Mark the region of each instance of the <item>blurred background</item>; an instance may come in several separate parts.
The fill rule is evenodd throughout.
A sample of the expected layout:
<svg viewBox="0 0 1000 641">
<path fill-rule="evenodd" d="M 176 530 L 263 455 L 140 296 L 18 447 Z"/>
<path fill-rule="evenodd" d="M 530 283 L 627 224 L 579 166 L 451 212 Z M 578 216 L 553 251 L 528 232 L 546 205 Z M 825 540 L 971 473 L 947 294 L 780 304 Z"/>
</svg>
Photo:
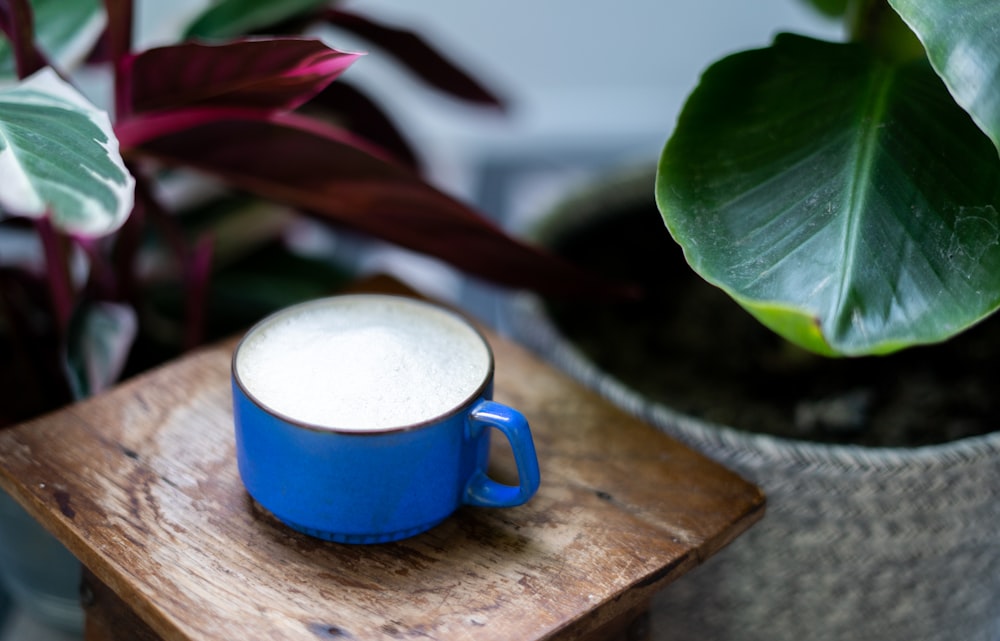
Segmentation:
<svg viewBox="0 0 1000 641">
<path fill-rule="evenodd" d="M 652 165 L 668 137 L 684 99 L 708 64 L 728 53 L 767 44 L 777 32 L 786 31 L 839 40 L 841 28 L 813 11 L 804 0 L 633 0 L 615 3 L 590 0 L 509 0 L 500 4 L 464 0 L 354 0 L 347 7 L 414 30 L 455 59 L 507 100 L 507 113 L 484 112 L 458 105 L 429 91 L 361 42 L 329 29 L 317 34 L 339 49 L 369 51 L 346 75 L 386 107 L 421 155 L 432 183 L 470 202 L 507 228 L 519 232 L 566 196 L 603 173 L 631 166 Z M 479 283 L 470 283 L 437 262 L 367 241 L 361 241 L 356 256 L 362 270 L 390 272 L 433 297 L 460 302 L 471 312 L 490 320 L 496 293 Z M 207 0 L 138 1 L 138 46 L 145 47 L 171 40 L 185 9 L 195 14 Z M 0 593 L 0 641 L 69 641 L 80 637 L 50 630 L 10 606 Z"/>
<path fill-rule="evenodd" d="M 432 182 L 473 204 L 507 228 L 519 233 L 566 196 L 603 173 L 627 167 L 654 164 L 685 99 L 708 64 L 729 53 L 768 44 L 775 34 L 785 30 L 835 40 L 842 39 L 841 25 L 822 16 L 803 0 L 636 0 L 621 3 L 565 0 L 472 3 L 459 0 L 356 0 L 347 6 L 411 28 L 451 55 L 508 101 L 506 114 L 471 109 L 432 92 L 350 35 L 327 30 L 320 34 L 333 46 L 370 52 L 344 75 L 386 106 L 422 156 Z M 367 249 L 365 259 L 367 268 L 393 272 L 423 291 L 447 300 L 458 298 L 470 311 L 491 320 L 492 292 L 467 283 L 432 261 L 393 250 L 374 252 Z"/>
</svg>

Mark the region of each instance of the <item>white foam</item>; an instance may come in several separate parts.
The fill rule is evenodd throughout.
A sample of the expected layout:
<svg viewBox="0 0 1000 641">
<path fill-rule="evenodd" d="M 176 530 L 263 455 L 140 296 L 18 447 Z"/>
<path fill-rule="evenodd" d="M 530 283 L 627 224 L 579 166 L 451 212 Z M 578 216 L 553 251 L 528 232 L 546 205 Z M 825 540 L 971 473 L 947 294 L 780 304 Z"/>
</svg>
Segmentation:
<svg viewBox="0 0 1000 641">
<path fill-rule="evenodd" d="M 397 428 L 439 417 L 469 399 L 480 388 L 488 375 L 491 361 L 487 346 L 473 329 L 452 314 L 431 305 L 399 297 L 377 296 L 340 296 L 291 308 L 257 327 L 241 344 L 236 361 L 237 376 L 248 391 L 260 402 L 283 415 L 321 427 L 351 430 L 373 430 Z"/>
</svg>

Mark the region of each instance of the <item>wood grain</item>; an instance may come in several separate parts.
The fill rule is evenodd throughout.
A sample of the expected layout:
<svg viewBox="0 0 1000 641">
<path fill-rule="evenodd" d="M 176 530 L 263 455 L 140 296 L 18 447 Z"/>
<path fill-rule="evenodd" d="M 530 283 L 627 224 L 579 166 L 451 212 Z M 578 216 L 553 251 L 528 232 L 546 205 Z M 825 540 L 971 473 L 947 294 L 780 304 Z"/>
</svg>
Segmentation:
<svg viewBox="0 0 1000 641">
<path fill-rule="evenodd" d="M 527 505 L 510 509 L 465 508 L 430 532 L 402 542 L 371 546 L 347 546 L 319 541 L 290 531 L 257 506 L 244 491 L 235 464 L 229 374 L 234 340 L 207 348 L 129 381 L 114 390 L 26 424 L 0 431 L 0 484 L 67 545 L 90 570 L 166 641 L 231 639 L 290 640 L 423 638 L 515 641 L 520 639 L 581 638 L 640 610 L 654 592 L 710 556 L 763 515 L 764 497 L 756 487 L 617 409 L 509 341 L 488 332 L 497 360 L 496 399 L 519 408 L 531 421 L 542 472 L 542 489 Z M 498 443 L 492 472 L 500 477 L 513 475 L 513 464 Z"/>
</svg>

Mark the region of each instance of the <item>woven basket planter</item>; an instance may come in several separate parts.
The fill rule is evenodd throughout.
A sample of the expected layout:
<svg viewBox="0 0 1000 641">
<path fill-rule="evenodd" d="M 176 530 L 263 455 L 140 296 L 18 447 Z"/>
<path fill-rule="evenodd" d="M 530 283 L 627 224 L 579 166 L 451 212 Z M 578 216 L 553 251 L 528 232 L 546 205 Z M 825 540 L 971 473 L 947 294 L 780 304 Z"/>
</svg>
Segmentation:
<svg viewBox="0 0 1000 641">
<path fill-rule="evenodd" d="M 916 448 L 876 448 L 812 443 L 752 433 L 688 416 L 647 398 L 599 368 L 559 332 L 539 298 L 526 294 L 515 299 L 504 322 L 511 334 L 563 370 L 623 408 L 759 485 L 769 497 L 766 517 L 710 561 L 669 587 L 657 598 L 654 630 L 659 638 L 675 640 L 810 641 L 836 640 L 871 641 L 959 639 L 966 641 L 996 641 L 1000 635 L 1000 433 Z M 574 224 L 600 214 L 595 210 L 610 200 L 652 197 L 648 192 L 635 195 L 634 187 L 652 189 L 647 175 L 616 178 L 610 198 L 591 189 L 571 200 Z M 544 243 L 560 231 L 558 218 L 548 222 L 538 237 Z"/>
</svg>

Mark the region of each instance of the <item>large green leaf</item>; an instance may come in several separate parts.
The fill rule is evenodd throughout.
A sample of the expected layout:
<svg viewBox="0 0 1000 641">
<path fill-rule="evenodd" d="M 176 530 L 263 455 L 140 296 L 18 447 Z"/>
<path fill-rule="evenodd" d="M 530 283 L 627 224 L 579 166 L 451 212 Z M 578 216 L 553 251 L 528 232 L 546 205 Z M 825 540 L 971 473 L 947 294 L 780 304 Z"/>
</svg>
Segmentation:
<svg viewBox="0 0 1000 641">
<path fill-rule="evenodd" d="M 935 70 L 941 76 L 958 103 L 970 113 L 975 121 L 1000 150 L 1000 3 L 995 0 L 889 0 L 890 4 L 924 43 L 929 58 Z"/>
<path fill-rule="evenodd" d="M 0 212 L 31 217 L 50 215 L 56 226 L 66 232 L 94 236 L 114 231 L 125 219 L 133 206 L 134 180 L 125 167 L 118 150 L 118 143 L 106 114 L 92 105 L 47 67 L 14 87 L 0 90 Z"/>
<path fill-rule="evenodd" d="M 34 16 L 35 35 L 41 49 L 52 63 L 63 68 L 71 67 L 80 61 L 90 50 L 100 35 L 105 23 L 105 16 L 101 0 L 30 0 Z M 14 68 L 12 54 L 8 41 L 0 37 L 0 77 L 14 77 Z"/>
<path fill-rule="evenodd" d="M 667 225 L 697 272 L 725 290 L 766 324 L 795 342 L 822 353 L 862 354 L 888 352 L 913 344 L 940 341 L 980 320 L 1000 305 L 1000 162 L 990 142 L 958 106 L 924 60 L 889 65 L 858 45 L 832 44 L 784 34 L 769 48 L 737 54 L 712 65 L 688 100 L 662 156 L 657 179 L 657 200 Z"/>
</svg>

